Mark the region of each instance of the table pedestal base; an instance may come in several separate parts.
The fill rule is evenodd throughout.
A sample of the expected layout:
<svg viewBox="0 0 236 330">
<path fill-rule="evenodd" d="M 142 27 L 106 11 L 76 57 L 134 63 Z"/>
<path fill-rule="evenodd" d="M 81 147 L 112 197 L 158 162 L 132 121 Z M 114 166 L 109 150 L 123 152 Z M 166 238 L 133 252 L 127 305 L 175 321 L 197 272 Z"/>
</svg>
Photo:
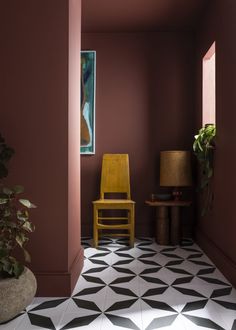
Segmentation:
<svg viewBox="0 0 236 330">
<path fill-rule="evenodd" d="M 173 206 L 171 209 L 171 226 L 170 237 L 171 245 L 178 245 L 180 242 L 180 222 L 179 211 L 179 207 L 177 206 Z"/>
<path fill-rule="evenodd" d="M 157 243 L 163 245 L 168 245 L 169 243 L 169 225 L 168 212 L 168 208 L 165 206 L 160 206 L 156 209 L 157 215 L 156 236 Z"/>
<path fill-rule="evenodd" d="M 167 244 L 175 245 L 179 245 L 181 238 L 181 229 L 180 212 L 180 208 L 190 206 L 192 202 L 191 201 L 173 200 L 168 201 L 146 201 L 145 203 L 150 206 L 156 208 L 156 216 L 157 220 L 156 227 L 156 240 L 158 244 L 163 245 L 169 245 Z M 168 209 L 170 209 L 170 220 L 169 222 L 168 215 Z"/>
</svg>

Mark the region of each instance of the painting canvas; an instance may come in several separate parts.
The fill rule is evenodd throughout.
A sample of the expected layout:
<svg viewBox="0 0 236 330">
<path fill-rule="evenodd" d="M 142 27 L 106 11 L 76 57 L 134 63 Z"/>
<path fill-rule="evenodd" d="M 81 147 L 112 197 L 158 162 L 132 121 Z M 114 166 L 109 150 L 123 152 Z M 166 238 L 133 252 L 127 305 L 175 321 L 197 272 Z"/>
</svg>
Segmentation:
<svg viewBox="0 0 236 330">
<path fill-rule="evenodd" d="M 96 51 L 81 51 L 81 154 L 95 154 L 95 80 L 96 58 Z"/>
</svg>

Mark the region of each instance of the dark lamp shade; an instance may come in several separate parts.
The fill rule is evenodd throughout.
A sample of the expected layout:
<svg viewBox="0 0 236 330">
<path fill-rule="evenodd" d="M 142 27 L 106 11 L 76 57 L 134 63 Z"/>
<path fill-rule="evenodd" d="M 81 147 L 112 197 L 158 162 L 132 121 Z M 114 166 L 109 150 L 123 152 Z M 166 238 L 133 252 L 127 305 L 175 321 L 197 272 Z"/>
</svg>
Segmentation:
<svg viewBox="0 0 236 330">
<path fill-rule="evenodd" d="M 188 186 L 192 186 L 191 163 L 191 155 L 189 151 L 161 151 L 160 156 L 160 186 L 179 187 Z"/>
</svg>

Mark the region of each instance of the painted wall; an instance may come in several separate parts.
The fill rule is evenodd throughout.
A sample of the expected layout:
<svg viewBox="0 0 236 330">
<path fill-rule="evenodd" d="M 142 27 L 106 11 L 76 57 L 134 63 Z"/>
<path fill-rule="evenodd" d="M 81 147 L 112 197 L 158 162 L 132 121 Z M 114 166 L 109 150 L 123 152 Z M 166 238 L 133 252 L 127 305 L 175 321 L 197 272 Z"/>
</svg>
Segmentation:
<svg viewBox="0 0 236 330">
<path fill-rule="evenodd" d="M 236 11 L 236 3 L 232 0 L 220 1 L 211 1 L 205 16 L 200 25 L 197 36 L 197 73 L 198 71 L 197 117 L 198 129 L 201 124 L 201 101 L 202 103 L 201 86 L 202 80 L 201 69 L 202 59 L 205 54 L 213 42 L 216 41 L 216 119 L 217 133 L 215 157 L 215 167 L 213 187 L 214 195 L 214 203 L 212 212 L 205 217 L 198 219 L 198 241 L 212 259 L 234 285 L 236 287 L 236 257 L 235 253 L 236 247 L 235 235 L 236 229 L 235 191 L 236 179 L 235 171 L 236 165 L 236 147 L 235 130 L 236 114 L 235 110 L 236 106 L 235 90 L 236 80 L 236 46 L 233 41 L 233 37 L 236 32 L 235 15 Z"/>
<path fill-rule="evenodd" d="M 192 34 L 167 33 L 103 33 L 82 33 L 82 50 L 96 50 L 97 54 L 96 125 L 96 154 L 92 156 L 83 155 L 81 159 L 82 188 L 82 220 L 82 235 L 92 235 L 92 201 L 99 197 L 99 190 L 102 153 L 128 153 L 130 157 L 132 199 L 136 200 L 136 235 L 143 235 L 152 236 L 154 224 L 154 210 L 150 210 L 144 202 L 152 193 L 158 191 L 159 181 L 159 153 L 161 149 L 191 149 L 194 123 L 194 65 L 194 42 Z M 191 209 L 185 209 L 184 214 L 185 219 L 189 225 L 193 220 Z"/>
<path fill-rule="evenodd" d="M 209 58 L 203 58 L 202 67 L 202 110 L 202 124 L 203 126 L 210 123 L 215 124 L 215 94 L 216 96 L 215 89 L 215 67 L 216 69 L 215 62 L 215 53 Z M 213 43 L 210 49 L 213 48 L 215 48 Z M 216 51 L 213 49 L 213 53 L 214 52 Z"/>
<path fill-rule="evenodd" d="M 32 220 L 36 226 L 36 231 L 32 235 L 28 248 L 33 259 L 30 267 L 36 275 L 38 282 L 38 295 L 50 296 L 63 296 L 71 293 L 73 272 L 78 272 L 82 264 L 82 260 L 78 261 L 76 266 L 72 267 L 76 255 L 80 255 L 80 232 L 79 228 L 80 218 L 79 188 L 74 189 L 72 181 L 79 186 L 79 156 L 72 158 L 72 153 L 76 154 L 76 146 L 79 151 L 79 142 L 75 145 L 75 128 L 71 123 L 75 117 L 75 108 L 79 101 L 74 95 L 74 90 L 79 80 L 79 61 L 76 67 L 73 61 L 80 48 L 80 0 L 71 1 L 70 5 L 76 6 L 72 19 L 69 39 L 69 4 L 68 0 L 23 0 L 1 1 L 0 27 L 1 35 L 1 132 L 10 146 L 14 147 L 16 153 L 10 163 L 10 174 L 6 181 L 7 184 L 21 184 L 25 186 L 26 194 L 38 207 L 32 214 Z M 78 242 L 70 241 L 72 231 L 76 232 Z M 77 42 L 73 43 L 72 33 L 76 33 Z M 76 14 L 78 18 L 78 23 L 74 23 Z M 72 128 L 68 137 L 68 127 Z M 72 91 L 68 94 L 68 85 Z M 74 198 L 78 198 L 76 206 Z M 75 73 L 70 74 L 75 67 Z M 70 49 L 67 48 L 70 41 Z"/>
<path fill-rule="evenodd" d="M 68 267 L 69 272 L 71 275 L 71 291 L 73 290 L 83 266 L 83 249 L 81 246 L 81 235 L 80 210 L 81 212 L 80 203 L 81 198 L 80 189 L 80 111 L 78 111 L 80 108 L 80 61 L 81 39 L 81 0 L 69 0 L 69 71 L 68 94 Z"/>
</svg>

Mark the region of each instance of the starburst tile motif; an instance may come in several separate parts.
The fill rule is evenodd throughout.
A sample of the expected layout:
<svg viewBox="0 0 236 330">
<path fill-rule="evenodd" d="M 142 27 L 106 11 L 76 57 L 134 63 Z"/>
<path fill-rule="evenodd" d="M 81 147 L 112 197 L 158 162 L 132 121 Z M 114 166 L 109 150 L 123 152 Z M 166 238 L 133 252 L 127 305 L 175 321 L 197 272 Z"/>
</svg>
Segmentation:
<svg viewBox="0 0 236 330">
<path fill-rule="evenodd" d="M 67 299 L 65 298 L 63 299 L 61 299 L 49 300 L 41 303 L 35 307 L 29 310 L 32 312 L 35 311 L 48 309 L 53 308 L 55 308 L 66 301 Z"/>
<path fill-rule="evenodd" d="M 142 238 L 136 239 L 134 248 L 129 248 L 127 239 L 119 239 L 103 238 L 97 249 L 93 248 L 91 237 L 82 238 L 85 254 L 84 267 L 71 297 L 45 298 L 35 298 L 30 306 L 13 320 L 1 325 L 0 330 L 28 330 L 41 329 L 64 330 L 68 329 L 99 330 L 127 329 L 142 330 L 166 329 L 171 330 L 202 330 L 206 329 L 225 330 L 236 330 L 236 291 L 198 246 L 191 239 L 186 239 L 178 246 L 161 246 L 156 244 L 153 238 Z"/>
<path fill-rule="evenodd" d="M 92 329 L 94 324 L 98 327 L 96 328 L 100 328 L 100 325 L 101 319 L 100 322 L 96 322 L 99 318 L 100 314 L 88 315 L 77 317 L 76 318 L 76 314 L 75 314 L 73 319 L 64 325 L 61 329 L 61 330 L 74 329 L 82 329 L 86 328 L 88 329 Z"/>
</svg>

